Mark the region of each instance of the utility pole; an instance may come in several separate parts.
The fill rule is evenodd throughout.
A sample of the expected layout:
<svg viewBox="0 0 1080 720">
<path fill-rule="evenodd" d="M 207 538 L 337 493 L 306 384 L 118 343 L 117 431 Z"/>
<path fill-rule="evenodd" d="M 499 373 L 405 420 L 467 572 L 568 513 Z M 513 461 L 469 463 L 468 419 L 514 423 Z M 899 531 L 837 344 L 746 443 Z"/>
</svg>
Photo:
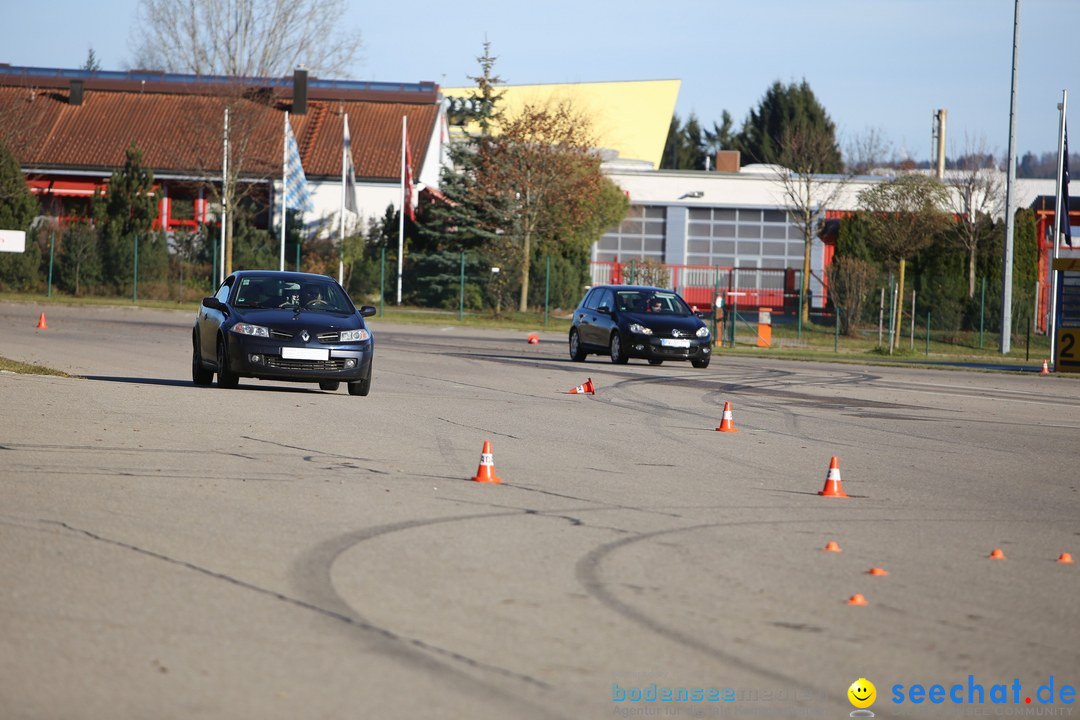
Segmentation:
<svg viewBox="0 0 1080 720">
<path fill-rule="evenodd" d="M 1000 348 L 1001 354 L 1008 354 L 1011 348 L 1012 312 L 1011 313 L 1014 236 L 1014 192 L 1016 168 L 1016 117 L 1017 72 L 1020 18 L 1020 0 L 1014 0 L 1014 21 L 1008 150 L 1005 210 L 1006 220 L 1006 233 L 1004 246 L 1003 267 Z"/>
</svg>

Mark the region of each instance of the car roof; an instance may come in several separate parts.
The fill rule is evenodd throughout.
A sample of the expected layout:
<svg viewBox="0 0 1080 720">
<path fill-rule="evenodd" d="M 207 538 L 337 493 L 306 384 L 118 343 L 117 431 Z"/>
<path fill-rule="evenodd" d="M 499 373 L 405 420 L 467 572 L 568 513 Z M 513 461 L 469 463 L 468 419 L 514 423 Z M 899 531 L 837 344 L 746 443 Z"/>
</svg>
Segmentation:
<svg viewBox="0 0 1080 720">
<path fill-rule="evenodd" d="M 629 290 L 636 291 L 657 292 L 678 294 L 674 290 L 650 286 L 632 285 L 624 285 L 620 284 L 612 285 L 597 285 L 593 288 L 605 288 L 617 291 L 622 291 Z"/>
<path fill-rule="evenodd" d="M 318 280 L 336 282 L 333 278 L 320 274 L 271 270 L 238 270 L 231 274 L 238 279 L 245 277 L 251 277 L 272 278 L 296 282 Z"/>
</svg>

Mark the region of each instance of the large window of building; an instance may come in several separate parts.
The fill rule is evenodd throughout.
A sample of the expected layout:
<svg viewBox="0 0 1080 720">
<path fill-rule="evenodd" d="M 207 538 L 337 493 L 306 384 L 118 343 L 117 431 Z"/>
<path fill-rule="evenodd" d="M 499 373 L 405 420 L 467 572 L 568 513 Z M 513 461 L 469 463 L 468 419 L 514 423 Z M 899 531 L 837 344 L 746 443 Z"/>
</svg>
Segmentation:
<svg viewBox="0 0 1080 720">
<path fill-rule="evenodd" d="M 803 242 L 798 228 L 790 223 L 786 212 L 782 210 L 735 208 L 690 208 L 687 235 L 687 265 L 737 267 L 792 268 L 802 266 Z"/>
<path fill-rule="evenodd" d="M 649 260 L 659 263 L 664 262 L 666 213 L 666 208 L 661 206 L 635 206 L 630 207 L 626 219 L 616 228 L 605 234 L 596 245 L 596 262 L 624 262 Z"/>
</svg>

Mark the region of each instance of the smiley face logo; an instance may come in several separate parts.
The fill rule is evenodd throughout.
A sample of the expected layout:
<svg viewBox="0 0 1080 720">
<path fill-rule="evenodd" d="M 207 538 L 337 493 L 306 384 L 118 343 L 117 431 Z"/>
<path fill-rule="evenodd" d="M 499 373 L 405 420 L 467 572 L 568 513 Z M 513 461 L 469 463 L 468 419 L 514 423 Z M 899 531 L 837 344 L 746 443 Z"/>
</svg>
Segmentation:
<svg viewBox="0 0 1080 720">
<path fill-rule="evenodd" d="M 864 678 L 861 678 L 850 685 L 848 692 L 849 700 L 854 707 L 862 709 L 867 708 L 873 704 L 876 698 L 876 688 L 872 683 Z"/>
</svg>

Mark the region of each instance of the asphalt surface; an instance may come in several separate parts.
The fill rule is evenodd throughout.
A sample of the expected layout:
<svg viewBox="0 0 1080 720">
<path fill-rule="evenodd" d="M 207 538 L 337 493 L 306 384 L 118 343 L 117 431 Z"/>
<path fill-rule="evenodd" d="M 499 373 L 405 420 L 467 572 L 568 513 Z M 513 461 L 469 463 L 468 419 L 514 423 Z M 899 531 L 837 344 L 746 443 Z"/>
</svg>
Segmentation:
<svg viewBox="0 0 1080 720">
<path fill-rule="evenodd" d="M 718 356 L 706 371 L 682 363 L 612 365 L 603 357 L 572 364 L 562 334 L 540 332 L 540 345 L 526 344 L 527 333 L 373 324 L 377 344 L 371 396 L 360 398 L 303 385 L 244 380 L 236 391 L 190 385 L 190 314 L 178 312 L 0 303 L 0 356 L 52 366 L 78 378 L 0 374 L 0 712 L 2 718 L 584 718 L 640 714 L 847 717 L 847 686 L 861 677 L 877 684 L 877 716 L 954 715 L 976 706 L 893 704 L 891 687 L 918 684 L 1022 684 L 1018 714 L 1041 684 L 1080 686 L 1080 565 L 1055 562 L 1063 551 L 1080 557 L 1080 381 L 1050 376 L 820 364 Z M 736 700 L 650 704 L 613 698 L 653 685 L 671 688 L 731 688 Z M 473 483 L 484 440 L 490 440 L 501 485 Z M 847 499 L 819 497 L 831 456 L 837 456 Z M 738 433 L 714 432 L 729 401 Z M 566 393 L 589 378 L 596 396 Z M 34 329 L 44 309 L 49 329 Z M 846 604 L 858 592 L 866 607 Z"/>
</svg>

